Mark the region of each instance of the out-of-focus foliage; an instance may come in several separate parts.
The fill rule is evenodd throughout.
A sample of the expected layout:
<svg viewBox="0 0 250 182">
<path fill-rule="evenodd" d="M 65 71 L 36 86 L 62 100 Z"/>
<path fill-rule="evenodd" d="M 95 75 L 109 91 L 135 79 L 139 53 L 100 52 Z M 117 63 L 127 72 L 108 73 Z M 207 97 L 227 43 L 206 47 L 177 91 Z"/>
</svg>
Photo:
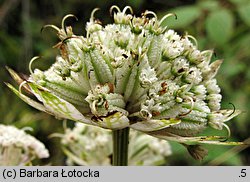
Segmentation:
<svg viewBox="0 0 250 182">
<path fill-rule="evenodd" d="M 197 38 L 199 49 L 214 49 L 216 53 L 213 59 L 225 59 L 218 74 L 217 79 L 222 90 L 223 99 L 222 108 L 229 107 L 229 102 L 233 103 L 237 109 L 240 109 L 246 112 L 235 118 L 236 122 L 231 122 L 232 133 L 235 140 L 243 140 L 249 137 L 250 122 L 248 118 L 250 118 L 250 68 L 250 0 L 244 0 L 167 0 L 169 1 L 149 0 L 107 1 L 73 0 L 69 1 L 63 0 L 53 0 L 55 1 L 43 0 L 34 1 L 28 0 L 0 0 L 0 113 L 1 123 L 12 124 L 19 127 L 30 126 L 34 129 L 34 135 L 44 143 L 50 151 L 51 159 L 43 161 L 45 164 L 58 165 L 65 165 L 65 158 L 60 150 L 60 144 L 59 140 L 53 139 L 47 139 L 49 134 L 63 131 L 61 122 L 45 114 L 39 112 L 29 107 L 8 90 L 3 82 L 10 82 L 10 79 L 4 67 L 6 65 L 14 69 L 18 72 L 23 72 L 28 74 L 27 66 L 32 56 L 41 55 L 42 59 L 35 62 L 33 66 L 42 69 L 48 68 L 54 60 L 53 59 L 57 50 L 51 51 L 51 47 L 57 43 L 58 41 L 51 30 L 47 30 L 40 34 L 40 29 L 46 24 L 58 24 L 64 15 L 71 13 L 78 17 L 78 21 L 71 19 L 67 20 L 65 24 L 73 26 L 76 34 L 85 32 L 85 27 L 83 26 L 89 18 L 89 13 L 96 7 L 103 9 L 94 15 L 105 24 L 111 21 L 110 16 L 107 12 L 111 6 L 115 4 L 121 7 L 128 5 L 132 6 L 135 14 L 137 14 L 147 9 L 157 12 L 159 18 L 169 12 L 175 13 L 179 19 L 169 18 L 163 23 L 170 28 L 173 28 L 182 34 L 186 31 Z M 173 154 L 169 159 L 170 165 L 207 165 L 213 159 L 223 155 L 231 148 L 213 146 L 214 150 L 210 150 L 209 156 L 201 163 L 196 162 L 186 155 L 183 155 L 185 149 L 177 144 L 172 145 Z M 227 165 L 250 165 L 249 149 L 248 149 L 227 160 L 220 164 Z M 205 131 L 214 134 L 214 130 Z"/>
</svg>

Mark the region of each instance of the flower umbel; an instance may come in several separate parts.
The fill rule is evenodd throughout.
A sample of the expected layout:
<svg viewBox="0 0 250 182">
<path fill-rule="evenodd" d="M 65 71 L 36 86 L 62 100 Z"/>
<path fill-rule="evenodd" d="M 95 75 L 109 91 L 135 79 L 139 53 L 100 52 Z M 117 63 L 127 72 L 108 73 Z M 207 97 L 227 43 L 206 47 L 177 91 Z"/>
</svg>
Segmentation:
<svg viewBox="0 0 250 182">
<path fill-rule="evenodd" d="M 110 130 L 100 128 L 100 127 L 89 126 L 78 122 L 73 129 L 66 128 L 64 134 L 55 134 L 53 135 L 61 137 L 62 148 L 67 157 L 67 162 L 69 166 L 74 164 L 81 165 L 111 165 L 112 147 L 112 142 L 110 142 L 112 138 L 112 134 Z M 132 130 L 130 134 L 129 152 L 128 159 L 128 165 L 161 165 L 166 163 L 166 157 L 171 155 L 171 147 L 167 141 L 158 139 L 154 137 Z"/>
<path fill-rule="evenodd" d="M 224 123 L 239 114 L 240 110 L 220 110 L 220 102 L 222 97 L 215 76 L 223 60 L 211 61 L 213 50 L 199 51 L 195 39 L 189 35 L 180 36 L 175 31 L 161 25 L 171 14 L 165 16 L 159 21 L 154 12 L 147 11 L 140 17 L 133 16 L 131 7 L 125 7 L 122 12 L 117 6 L 112 6 L 111 11 L 114 18 L 114 23 L 103 26 L 94 18 L 95 8 L 86 27 L 87 36 L 74 35 L 72 28 L 64 25 L 65 20 L 74 15 L 68 15 L 63 18 L 61 29 L 52 24 L 46 26 L 56 30 L 60 41 L 55 47 L 61 51 L 55 62 L 47 71 L 36 69 L 31 74 L 28 80 L 23 80 L 12 70 L 8 69 L 14 79 L 20 84 L 19 91 L 9 84 L 9 88 L 27 103 L 39 110 L 54 115 L 58 118 L 67 119 L 113 130 L 122 129 L 128 127 L 162 139 L 177 141 L 185 146 L 194 145 L 188 152 L 201 151 L 200 144 L 237 145 L 243 143 L 237 142 L 224 142 L 230 135 L 230 128 Z M 220 130 L 224 128 L 228 131 L 228 136 L 195 136 L 208 127 Z M 32 99 L 22 93 L 22 88 L 33 94 L 38 100 Z M 199 159 L 204 158 L 199 155 L 193 154 Z"/>
<path fill-rule="evenodd" d="M 48 158 L 49 156 L 48 150 L 45 147 L 43 143 L 42 143 L 32 136 L 26 134 L 24 130 L 20 130 L 12 126 L 10 126 L 0 125 L 0 164 L 1 166 L 8 165 L 26 165 L 36 158 L 40 159 L 43 158 Z"/>
</svg>

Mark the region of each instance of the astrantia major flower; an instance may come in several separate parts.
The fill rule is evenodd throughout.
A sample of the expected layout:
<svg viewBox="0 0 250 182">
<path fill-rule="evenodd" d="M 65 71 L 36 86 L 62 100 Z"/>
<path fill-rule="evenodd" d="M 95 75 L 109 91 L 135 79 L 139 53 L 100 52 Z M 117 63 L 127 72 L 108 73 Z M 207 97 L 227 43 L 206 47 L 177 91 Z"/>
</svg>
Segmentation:
<svg viewBox="0 0 250 182">
<path fill-rule="evenodd" d="M 43 143 L 42 143 L 32 136 L 27 134 L 24 130 L 20 130 L 12 126 L 8 126 L 0 124 L 0 164 L 1 166 L 8 165 L 25 165 L 29 164 L 32 160 L 36 159 L 47 158 L 49 157 L 49 153 L 47 149 L 45 147 Z"/>
<path fill-rule="evenodd" d="M 45 72 L 35 68 L 34 73 L 30 67 L 31 74 L 28 80 L 22 80 L 13 70 L 9 69 L 12 77 L 20 83 L 19 91 L 9 84 L 7 84 L 17 95 L 27 103 L 39 110 L 54 115 L 58 118 L 67 119 L 113 130 L 122 129 L 128 127 L 162 139 L 171 140 L 181 143 L 194 153 L 201 151 L 200 143 L 215 144 L 236 145 L 241 143 L 231 142 L 223 142 L 228 136 L 196 136 L 206 128 L 210 127 L 221 130 L 225 127 L 230 135 L 230 131 L 225 122 L 239 114 L 239 110 L 220 110 L 221 94 L 215 76 L 222 62 L 220 59 L 211 63 L 212 50 L 199 51 L 195 39 L 189 35 L 180 36 L 173 30 L 161 26 L 162 22 L 174 14 L 169 14 L 159 20 L 154 12 L 147 11 L 140 17 L 133 16 L 131 8 L 127 6 L 122 11 L 116 6 L 111 6 L 114 19 L 114 23 L 103 26 L 93 17 L 97 9 L 92 12 L 90 20 L 86 25 L 87 36 L 74 35 L 72 28 L 64 25 L 65 19 L 74 15 L 68 15 L 63 18 L 61 28 L 51 25 L 46 26 L 55 29 L 60 40 L 56 46 L 60 51 L 54 64 Z M 33 100 L 21 92 L 22 88 L 33 94 L 38 100 Z M 202 159 L 204 152 L 201 156 L 191 155 L 198 159 Z"/>
<path fill-rule="evenodd" d="M 77 122 L 74 129 L 66 128 L 64 134 L 55 134 L 51 136 L 58 136 L 61 138 L 62 148 L 67 157 L 67 161 L 68 165 L 74 165 L 72 164 L 83 165 L 111 165 L 112 147 L 112 134 L 110 130 L 100 128 L 100 127 L 89 126 L 85 124 Z M 168 142 L 136 131 L 132 130 L 130 134 L 130 139 L 128 155 L 128 165 L 161 165 L 166 163 L 166 157 L 172 154 L 171 148 Z"/>
</svg>

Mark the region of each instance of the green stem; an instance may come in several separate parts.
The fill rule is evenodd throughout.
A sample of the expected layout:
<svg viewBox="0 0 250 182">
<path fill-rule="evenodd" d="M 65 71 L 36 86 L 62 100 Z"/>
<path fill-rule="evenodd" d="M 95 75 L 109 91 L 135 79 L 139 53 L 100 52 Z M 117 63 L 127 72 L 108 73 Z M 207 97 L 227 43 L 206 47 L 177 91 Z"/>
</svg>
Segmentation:
<svg viewBox="0 0 250 182">
<path fill-rule="evenodd" d="M 123 129 L 118 130 L 114 130 L 112 131 L 113 141 L 113 166 L 127 166 L 128 164 L 128 153 L 129 135 L 129 128 L 125 128 Z"/>
</svg>

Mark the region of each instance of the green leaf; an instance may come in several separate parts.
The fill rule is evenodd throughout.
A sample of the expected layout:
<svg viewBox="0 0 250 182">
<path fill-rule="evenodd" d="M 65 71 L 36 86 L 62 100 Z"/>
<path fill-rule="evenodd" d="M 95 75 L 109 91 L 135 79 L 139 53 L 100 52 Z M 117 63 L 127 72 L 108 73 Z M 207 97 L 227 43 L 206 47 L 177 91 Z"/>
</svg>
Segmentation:
<svg viewBox="0 0 250 182">
<path fill-rule="evenodd" d="M 170 28 L 183 28 L 189 25 L 193 22 L 200 16 L 201 12 L 201 11 L 198 7 L 194 6 L 184 6 L 182 7 L 176 8 L 169 11 L 168 13 L 175 13 L 177 16 L 177 20 L 173 17 L 170 18 L 164 21 L 162 24 L 163 27 L 166 26 Z"/>
<path fill-rule="evenodd" d="M 248 5 L 243 4 L 245 5 L 242 4 L 238 9 L 238 12 L 240 16 L 244 23 L 246 23 L 249 27 L 250 25 L 250 17 L 249 19 L 250 15 L 250 3 L 246 4 Z"/>
<path fill-rule="evenodd" d="M 224 10 L 212 12 L 208 17 L 206 21 L 206 30 L 210 39 L 215 43 L 221 45 L 222 45 L 228 42 L 230 39 L 234 29 L 234 18 L 231 12 L 225 9 Z"/>
<path fill-rule="evenodd" d="M 128 0 L 128 4 L 132 7 L 134 8 L 138 8 L 142 5 L 144 1 L 142 0 Z"/>
<path fill-rule="evenodd" d="M 199 1 L 198 4 L 199 7 L 205 10 L 213 11 L 219 9 L 220 7 L 219 1 L 204 0 L 203 1 Z"/>
<path fill-rule="evenodd" d="M 216 151 L 213 145 L 207 145 L 206 148 L 207 148 L 209 152 L 207 157 L 202 161 L 204 165 L 217 165 L 215 166 L 222 165 L 242 165 L 241 158 L 240 160 L 240 155 L 237 155 L 237 152 L 234 152 L 231 147 L 232 146 L 216 146 Z M 237 148 L 243 146 L 236 146 Z"/>
<path fill-rule="evenodd" d="M 248 0 L 229 0 L 230 2 L 236 5 L 242 5 L 240 4 L 248 3 L 250 1 Z"/>
</svg>

